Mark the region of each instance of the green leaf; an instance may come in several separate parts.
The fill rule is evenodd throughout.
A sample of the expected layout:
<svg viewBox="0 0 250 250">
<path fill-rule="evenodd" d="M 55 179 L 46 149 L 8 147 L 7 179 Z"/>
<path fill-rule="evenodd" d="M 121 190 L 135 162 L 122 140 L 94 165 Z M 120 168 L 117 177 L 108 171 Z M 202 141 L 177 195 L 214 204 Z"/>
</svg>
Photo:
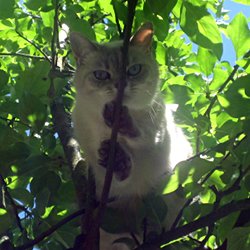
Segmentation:
<svg viewBox="0 0 250 250">
<path fill-rule="evenodd" d="M 8 211 L 2 208 L 0 208 L 0 222 L 1 220 L 0 227 L 0 234 L 2 234 L 6 233 L 7 230 L 11 227 L 13 222 L 12 221 L 11 217 L 9 213 L 6 212 Z"/>
<path fill-rule="evenodd" d="M 128 228 L 132 228 L 135 229 L 135 223 L 136 221 L 131 218 L 131 214 L 127 213 L 125 213 L 117 209 L 111 208 L 106 208 L 104 212 L 104 215 L 102 219 L 101 227 L 106 231 L 110 233 L 123 233 L 128 231 Z M 130 223 L 131 221 L 131 225 Z"/>
<path fill-rule="evenodd" d="M 65 11 L 65 15 L 66 17 L 64 21 L 69 27 L 71 32 L 72 31 L 79 32 L 91 40 L 95 40 L 95 33 L 92 28 L 90 24 L 86 20 L 82 19 L 79 19 L 75 12 L 70 9 L 68 9 Z"/>
<path fill-rule="evenodd" d="M 199 195 L 199 196 L 201 203 L 207 204 L 212 203 L 214 203 L 216 199 L 216 197 L 213 191 L 209 189 L 207 189 L 203 188 L 205 189 L 199 191 L 202 191 L 198 193 Z"/>
<path fill-rule="evenodd" d="M 193 92 L 189 87 L 176 84 L 169 86 L 169 87 L 174 94 L 175 103 L 177 103 L 181 105 L 185 106 L 188 101 L 190 100 L 190 96 L 192 93 Z"/>
<path fill-rule="evenodd" d="M 50 195 L 50 191 L 45 185 L 45 187 L 41 189 L 42 186 L 41 186 L 39 191 L 36 195 L 36 207 L 37 211 L 41 217 L 46 213 L 46 208 L 48 205 Z"/>
<path fill-rule="evenodd" d="M 250 192 L 250 175 L 247 175 L 244 179 L 244 184 L 247 190 Z"/>
<path fill-rule="evenodd" d="M 238 228 L 235 228 L 231 231 L 229 235 L 228 240 L 227 250 L 234 250 L 238 249 L 243 250 L 249 250 L 250 246 L 250 227 L 242 227 Z"/>
<path fill-rule="evenodd" d="M 217 25 L 214 19 L 207 10 L 204 6 L 196 6 L 187 1 L 184 1 L 181 10 L 180 25 L 183 30 L 189 37 L 192 41 L 205 48 L 212 50 L 218 59 L 220 59 L 222 54 L 222 38 Z"/>
<path fill-rule="evenodd" d="M 196 182 L 200 180 L 203 176 L 213 169 L 214 163 L 212 162 L 210 162 L 204 159 L 198 158 L 197 157 L 193 159 L 188 161 L 183 161 L 177 164 L 175 171 L 177 172 L 179 180 L 180 183 L 184 184 L 192 182 Z"/>
<path fill-rule="evenodd" d="M 18 98 L 22 98 L 23 94 L 29 93 L 36 96 L 35 98 L 41 97 L 43 97 L 45 103 L 46 101 L 47 103 L 47 92 L 49 88 L 50 84 L 50 82 L 48 76 L 50 70 L 50 66 L 49 62 L 45 61 L 42 61 L 32 64 L 32 67 L 27 68 L 24 72 L 19 72 L 19 76 L 17 79 L 17 83 L 15 87 L 17 93 L 16 93 Z M 40 103 L 41 99 L 39 98 Z"/>
<path fill-rule="evenodd" d="M 40 12 L 40 14 L 42 18 L 43 24 L 48 27 L 53 27 L 54 21 L 54 15 L 55 15 L 54 11 L 50 11 L 48 12 Z"/>
<path fill-rule="evenodd" d="M 25 121 L 26 121 L 34 125 L 37 130 L 38 131 L 43 128 L 45 122 L 47 117 L 47 107 L 46 105 L 42 103 L 41 99 L 37 98 L 38 97 L 32 94 L 26 93 L 25 93 L 20 101 L 19 110 L 20 117 Z M 32 105 L 29 104 L 33 103 L 32 104 Z"/>
<path fill-rule="evenodd" d="M 144 201 L 144 203 L 146 211 L 146 216 L 149 220 L 150 221 L 159 226 L 159 229 L 161 226 L 163 221 L 167 214 L 168 209 L 166 203 L 165 205 L 164 199 L 162 195 L 148 194 L 150 195 L 147 195 L 143 201 Z"/>
<path fill-rule="evenodd" d="M 246 17 L 241 13 L 240 13 L 236 15 L 229 25 L 227 29 L 227 33 L 231 40 L 232 40 L 234 48 L 236 52 L 237 59 L 241 58 L 250 48 L 249 46 L 250 42 L 250 31 L 248 27 L 248 23 Z"/>
<path fill-rule="evenodd" d="M 8 84 L 9 76 L 5 71 L 1 70 L 0 71 L 0 90 L 1 92 L 3 88 L 6 87 L 7 82 Z"/>
<path fill-rule="evenodd" d="M 126 23 L 127 19 L 127 12 L 128 12 L 127 8 L 122 1 L 111 0 L 113 1 L 111 2 L 114 7 L 115 11 L 116 11 L 117 15 L 118 18 L 124 22 L 122 23 Z"/>
<path fill-rule="evenodd" d="M 164 180 L 164 186 L 162 194 L 167 194 L 173 192 L 178 189 L 179 185 L 180 185 L 178 175 L 176 171 L 172 174 L 173 175 L 168 176 L 166 180 Z"/>
<path fill-rule="evenodd" d="M 10 192 L 11 194 L 14 199 L 19 201 L 26 206 L 28 206 L 32 207 L 33 205 L 33 197 L 30 192 L 26 189 L 20 188 L 14 188 L 16 189 L 11 189 Z"/>
<path fill-rule="evenodd" d="M 209 89 L 212 91 L 217 91 L 219 87 L 224 83 L 222 82 L 225 82 L 229 75 L 229 73 L 222 68 L 217 66 L 215 66 L 215 68 L 213 70 L 213 79 L 209 86 Z"/>
<path fill-rule="evenodd" d="M 246 75 L 235 80 L 232 85 L 230 85 L 229 89 L 228 89 L 223 97 L 225 99 L 219 98 L 219 103 L 223 106 L 232 117 L 240 118 L 241 117 L 250 116 L 250 109 L 245 107 L 250 107 L 250 93 L 249 89 L 250 75 Z"/>
<path fill-rule="evenodd" d="M 151 13 L 159 14 L 163 17 L 164 17 L 168 16 L 176 4 L 177 2 L 177 0 L 166 1 L 156 0 L 147 0 L 144 5 L 144 10 L 145 12 L 145 7 L 147 7 L 148 11 L 149 9 Z"/>
<path fill-rule="evenodd" d="M 34 176 L 33 181 L 32 179 L 30 187 L 32 193 L 35 194 L 39 193 L 41 190 L 42 189 L 46 187 L 51 192 L 49 193 L 55 194 L 59 188 L 61 183 L 61 180 L 59 176 L 55 173 L 51 171 L 48 171 L 48 172 L 41 176 L 38 175 Z"/>
<path fill-rule="evenodd" d="M 215 170 L 210 176 L 207 181 L 207 183 L 211 186 L 215 186 L 219 191 L 219 189 L 223 189 L 225 186 L 225 185 L 221 179 L 221 175 L 225 174 L 224 173 L 223 171 L 219 170 Z"/>
<path fill-rule="evenodd" d="M 37 10 L 45 6 L 46 6 L 47 2 L 48 1 L 43 1 L 31 0 L 27 0 L 29 1 L 25 1 L 25 5 L 26 5 L 28 9 L 33 10 Z"/>
<path fill-rule="evenodd" d="M 7 0 L 9 1 L 4 0 L 0 0 L 0 7 L 1 5 L 0 12 L 0 19 L 3 19 L 12 18 L 14 14 L 14 10 L 15 0 Z"/>
<path fill-rule="evenodd" d="M 213 71 L 214 66 L 217 59 L 215 55 L 213 54 L 211 50 L 206 49 L 202 47 L 200 47 L 198 48 L 197 61 L 198 63 L 202 72 L 207 76 L 209 76 Z"/>
<path fill-rule="evenodd" d="M 202 89 L 203 87 L 204 89 L 204 79 L 203 79 L 201 74 L 193 73 L 195 74 L 187 74 L 184 78 L 188 83 L 190 87 L 191 88 L 196 92 L 200 93 Z"/>
<path fill-rule="evenodd" d="M 0 149 L 1 151 L 5 151 L 7 149 L 6 146 L 6 142 L 8 145 L 12 145 L 16 143 L 17 141 L 22 140 L 22 136 L 20 136 L 20 134 L 16 133 L 18 132 L 14 130 L 7 126 L 4 126 L 4 125 L 0 123 Z M 3 156 L 2 154 L 1 157 Z M 0 110 L 1 112 L 1 108 Z"/>
<path fill-rule="evenodd" d="M 237 213 L 233 213 L 226 217 L 221 219 L 217 224 L 216 227 L 217 234 L 221 242 L 223 242 L 227 237 L 229 233 L 230 233 L 234 226 L 239 216 L 239 212 L 235 212 Z"/>
<path fill-rule="evenodd" d="M 18 164 L 18 173 L 21 175 L 27 175 L 36 176 L 36 175 L 40 177 L 44 175 L 46 173 L 49 166 L 51 164 L 50 161 L 49 157 L 45 155 L 32 155 L 29 157 L 24 161 Z"/>
<path fill-rule="evenodd" d="M 11 163 L 15 162 L 19 160 L 23 160 L 27 158 L 30 154 L 30 146 L 23 142 L 18 142 L 13 145 L 11 145 L 4 150 L 2 151 L 0 151 L 1 152 L 1 156 L 0 163 Z"/>
<path fill-rule="evenodd" d="M 195 182 L 191 182 L 184 185 L 184 187 L 185 197 L 189 199 L 192 198 L 196 196 L 203 191 L 203 187 L 199 184 Z"/>
<path fill-rule="evenodd" d="M 155 29 L 155 34 L 157 37 L 159 41 L 164 41 L 166 38 L 168 34 L 169 26 L 169 24 L 168 19 L 165 19 L 159 18 L 155 16 L 154 15 L 151 19 L 152 23 L 153 22 Z"/>
<path fill-rule="evenodd" d="M 250 0 L 232 0 L 232 1 L 243 4 L 248 5 L 250 5 Z"/>
</svg>

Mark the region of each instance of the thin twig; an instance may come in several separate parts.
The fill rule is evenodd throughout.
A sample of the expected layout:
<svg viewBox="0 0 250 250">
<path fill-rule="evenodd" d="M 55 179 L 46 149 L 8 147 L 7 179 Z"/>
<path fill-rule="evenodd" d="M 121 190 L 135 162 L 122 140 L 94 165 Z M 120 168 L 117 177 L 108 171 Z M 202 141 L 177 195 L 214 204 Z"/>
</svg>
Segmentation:
<svg viewBox="0 0 250 250">
<path fill-rule="evenodd" d="M 226 80 L 221 86 L 215 95 L 210 101 L 210 104 L 204 114 L 204 116 L 209 116 L 209 115 L 211 111 L 213 106 L 217 100 L 217 96 L 222 92 L 230 81 L 234 81 L 233 77 L 234 77 L 235 74 L 239 68 L 239 65 L 235 65 L 233 70 Z"/>
<path fill-rule="evenodd" d="M 67 223 L 80 216 L 83 214 L 84 214 L 85 210 L 84 209 L 80 209 L 82 210 L 77 211 L 74 213 L 68 216 L 60 221 L 56 224 L 51 227 L 46 231 L 42 233 L 33 240 L 32 240 L 28 242 L 23 245 L 16 248 L 14 249 L 17 250 L 24 250 L 29 248 L 44 240 L 44 239 L 52 234 L 56 231 L 61 227 Z"/>
<path fill-rule="evenodd" d="M 0 173 L 0 183 L 2 187 L 3 192 L 4 192 L 3 196 L 4 198 L 5 194 L 8 199 L 11 205 L 13 212 L 15 216 L 17 225 L 23 235 L 24 232 L 26 235 L 26 232 L 21 223 L 21 220 L 18 214 L 18 209 L 14 200 L 8 190 L 7 185 L 2 175 Z"/>
<path fill-rule="evenodd" d="M 51 61 L 47 54 L 44 52 L 43 52 L 41 48 L 32 41 L 27 38 L 21 34 L 17 29 L 16 32 L 21 38 L 22 38 L 36 48 L 44 57 L 50 64 L 51 62 Z"/>
<path fill-rule="evenodd" d="M 215 212 L 219 207 L 221 199 L 226 196 L 240 189 L 240 183 L 241 181 L 244 177 L 248 173 L 250 169 L 250 165 L 243 171 L 242 172 L 242 167 L 241 165 L 239 169 L 240 173 L 238 177 L 234 182 L 231 187 L 230 187 L 227 189 L 219 192 L 215 186 L 211 186 L 210 188 L 214 193 L 216 196 L 216 200 L 214 204 L 212 212 Z M 205 238 L 202 241 L 200 245 L 199 249 L 203 249 L 203 248 L 210 237 L 213 231 L 215 224 L 211 224 L 209 227 L 208 231 Z"/>
<path fill-rule="evenodd" d="M 93 26 L 101 21 L 103 21 L 103 19 L 111 15 L 110 13 L 106 13 L 108 14 L 104 14 L 99 18 L 93 22 L 92 21 L 91 26 Z"/>
<path fill-rule="evenodd" d="M 226 80 L 220 87 L 215 96 L 210 100 L 210 104 L 204 114 L 204 116 L 208 116 L 208 118 L 213 106 L 217 100 L 217 96 L 224 90 L 230 81 L 234 81 L 234 76 L 240 67 L 241 66 L 237 65 L 238 64 L 234 65 L 234 69 L 233 70 Z M 242 57 L 244 58 L 248 58 L 250 54 L 250 50 Z M 249 66 L 249 61 L 247 61 L 243 68 L 247 67 L 248 64 Z"/>
<path fill-rule="evenodd" d="M 42 60 L 46 59 L 43 57 L 45 56 L 39 56 L 31 55 L 23 53 L 17 52 L 14 52 L 10 53 L 0 53 L 1 58 L 3 56 L 18 56 L 28 58 Z"/>
<path fill-rule="evenodd" d="M 246 198 L 248 199 L 244 199 L 232 202 L 225 205 L 219 208 L 215 211 L 211 213 L 187 224 L 183 226 L 176 228 L 176 229 L 165 232 L 151 241 L 147 243 L 143 244 L 138 248 L 135 250 L 144 249 L 143 247 L 147 247 L 148 244 L 152 244 L 156 246 L 160 246 L 174 240 L 185 236 L 197 230 L 198 229 L 209 226 L 213 224 L 217 221 L 235 212 L 241 211 L 241 210 L 250 208 L 250 198 Z"/>
<path fill-rule="evenodd" d="M 120 110 L 121 110 L 124 91 L 126 84 L 126 70 L 128 58 L 127 58 L 129 42 L 130 37 L 132 28 L 133 20 L 135 13 L 135 9 L 137 4 L 137 0 L 128 0 L 128 10 L 127 25 L 125 30 L 122 51 L 122 64 L 117 94 L 115 101 L 114 124 L 111 135 L 110 144 L 109 154 L 106 173 L 105 177 L 104 184 L 98 209 L 97 214 L 93 221 L 91 229 L 88 234 L 86 240 L 85 245 L 85 249 L 95 249 L 96 236 L 97 236 L 101 220 L 109 197 L 109 193 L 111 185 L 113 174 L 114 163 L 115 155 L 115 150 L 119 126 L 119 122 Z"/>
<path fill-rule="evenodd" d="M 52 66 L 52 70 L 55 70 L 57 66 L 57 60 L 58 60 L 57 56 L 57 52 L 58 36 L 58 20 L 59 10 L 60 6 L 58 0 L 55 0 L 55 12 L 54 17 L 53 30 L 51 42 L 51 48 Z"/>
<path fill-rule="evenodd" d="M 217 166 L 207 173 L 207 175 L 201 180 L 199 184 L 202 185 L 206 182 L 215 171 L 221 169 L 221 164 L 230 156 L 231 152 L 227 152 L 227 154 L 223 157 L 218 166 Z M 187 207 L 192 203 L 193 199 L 194 198 L 189 198 L 185 203 L 182 208 L 179 212 L 174 222 L 171 227 L 171 229 L 172 229 L 176 228 L 181 218 L 186 207 Z M 235 149 L 247 138 L 246 134 L 243 138 L 234 145 L 233 149 Z M 209 151 L 204 151 L 188 159 L 187 161 L 189 161 L 203 154 L 208 152 Z M 241 132 L 236 135 L 236 137 L 231 141 L 235 142 L 238 137 L 244 133 L 242 132 Z M 208 150 L 210 151 L 214 150 L 212 149 Z M 218 145 L 215 147 L 216 148 Z"/>
<path fill-rule="evenodd" d="M 116 24 L 120 39 L 124 39 L 123 38 L 124 33 L 122 31 L 119 20 L 117 12 L 115 5 L 115 3 L 113 3 L 113 9 L 114 11 Z"/>
<path fill-rule="evenodd" d="M 31 129 L 33 127 L 31 126 L 30 125 L 25 123 L 20 120 L 15 120 L 19 118 L 14 117 L 11 119 L 0 116 L 0 119 L 8 123 L 9 126 L 15 124 L 13 123 L 18 123 L 27 127 Z"/>
<path fill-rule="evenodd" d="M 134 241 L 136 245 L 136 246 L 140 246 L 140 243 L 136 236 L 133 232 L 130 232 L 130 235 Z"/>
</svg>

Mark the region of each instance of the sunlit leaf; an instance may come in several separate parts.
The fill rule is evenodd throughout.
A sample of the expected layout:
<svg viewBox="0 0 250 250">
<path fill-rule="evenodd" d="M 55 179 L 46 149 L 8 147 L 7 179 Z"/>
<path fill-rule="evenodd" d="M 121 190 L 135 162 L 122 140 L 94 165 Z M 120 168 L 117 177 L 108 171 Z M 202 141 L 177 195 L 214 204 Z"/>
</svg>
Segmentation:
<svg viewBox="0 0 250 250">
<path fill-rule="evenodd" d="M 235 2 L 243 4 L 250 5 L 250 0 L 232 0 Z"/>
<path fill-rule="evenodd" d="M 240 13 L 236 15 L 229 25 L 227 29 L 227 32 L 229 36 L 233 43 L 235 51 L 236 51 L 236 55 L 238 59 L 244 55 L 249 50 L 250 38 L 250 32 L 247 21 L 246 17 L 241 13 Z"/>
<path fill-rule="evenodd" d="M 231 116 L 239 118 L 239 117 L 250 116 L 250 110 L 245 107 L 249 107 L 250 103 L 250 95 L 249 86 L 250 76 L 246 75 L 237 79 L 229 88 L 226 92 L 224 96 L 225 100 L 225 102 L 220 102 L 222 106 L 226 109 Z"/>
<path fill-rule="evenodd" d="M 219 60 L 222 54 L 222 40 L 217 24 L 213 18 L 206 9 L 205 7 L 200 7 L 190 4 L 192 3 L 184 0 L 181 12 L 180 23 L 181 27 L 191 40 L 204 48 L 211 49 Z"/>
<path fill-rule="evenodd" d="M 207 76 L 209 76 L 213 71 L 214 66 L 216 61 L 217 60 L 215 55 L 209 50 L 201 47 L 199 47 L 197 57 L 197 61 L 199 64 L 202 72 Z"/>
</svg>

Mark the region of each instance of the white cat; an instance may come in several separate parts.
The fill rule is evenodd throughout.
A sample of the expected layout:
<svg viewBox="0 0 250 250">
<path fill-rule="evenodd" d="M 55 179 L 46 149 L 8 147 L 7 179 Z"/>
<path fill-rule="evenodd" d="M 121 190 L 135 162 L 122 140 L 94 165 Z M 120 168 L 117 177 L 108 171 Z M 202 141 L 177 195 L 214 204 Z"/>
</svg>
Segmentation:
<svg viewBox="0 0 250 250">
<path fill-rule="evenodd" d="M 171 174 L 173 168 L 176 163 L 187 158 L 191 153 L 191 148 L 180 129 L 174 123 L 172 112 L 172 106 L 166 106 L 159 89 L 158 67 L 150 49 L 153 32 L 151 23 L 145 23 L 140 28 L 130 40 L 128 56 L 127 77 L 127 85 L 124 93 L 121 128 L 118 134 L 118 151 L 110 193 L 110 197 L 115 199 L 111 206 L 127 212 L 136 210 L 137 205 L 144 196 L 153 191 L 166 176 Z M 113 104 L 117 91 L 117 87 L 120 80 L 122 60 L 121 49 L 122 41 L 103 44 L 94 43 L 83 37 L 78 33 L 71 33 L 70 39 L 72 48 L 77 64 L 77 69 L 75 74 L 76 102 L 73 117 L 75 133 L 88 163 L 92 168 L 95 175 L 97 198 L 100 198 L 106 171 L 105 166 L 107 150 L 111 133 Z M 180 208 L 181 200 L 175 195 L 171 195 L 166 199 L 168 210 L 165 226 L 169 228 Z M 121 237 L 121 235 L 110 235 L 102 230 L 100 248 L 102 250 L 129 249 L 123 244 L 112 244 L 113 240 Z"/>
</svg>

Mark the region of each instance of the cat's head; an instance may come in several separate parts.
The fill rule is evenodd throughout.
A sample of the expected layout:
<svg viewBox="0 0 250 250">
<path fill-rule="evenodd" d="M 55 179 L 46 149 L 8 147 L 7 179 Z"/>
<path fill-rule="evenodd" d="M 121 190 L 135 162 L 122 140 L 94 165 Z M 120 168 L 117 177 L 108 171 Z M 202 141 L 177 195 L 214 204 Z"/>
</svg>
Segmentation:
<svg viewBox="0 0 250 250">
<path fill-rule="evenodd" d="M 70 36 L 71 45 L 77 64 L 77 69 L 75 79 L 77 92 L 83 97 L 87 96 L 101 100 L 105 103 L 114 99 L 116 95 L 119 82 L 121 78 L 122 56 L 122 41 L 111 42 L 104 44 L 99 44 L 91 41 L 83 37 L 78 33 L 73 32 Z M 150 50 L 152 40 L 153 32 L 152 24 L 146 23 L 139 28 L 139 29 L 130 40 L 129 47 L 127 71 L 127 84 L 124 93 L 123 104 L 133 109 L 141 109 L 148 105 L 150 105 L 156 93 L 158 84 L 158 69 L 157 64 Z"/>
</svg>

